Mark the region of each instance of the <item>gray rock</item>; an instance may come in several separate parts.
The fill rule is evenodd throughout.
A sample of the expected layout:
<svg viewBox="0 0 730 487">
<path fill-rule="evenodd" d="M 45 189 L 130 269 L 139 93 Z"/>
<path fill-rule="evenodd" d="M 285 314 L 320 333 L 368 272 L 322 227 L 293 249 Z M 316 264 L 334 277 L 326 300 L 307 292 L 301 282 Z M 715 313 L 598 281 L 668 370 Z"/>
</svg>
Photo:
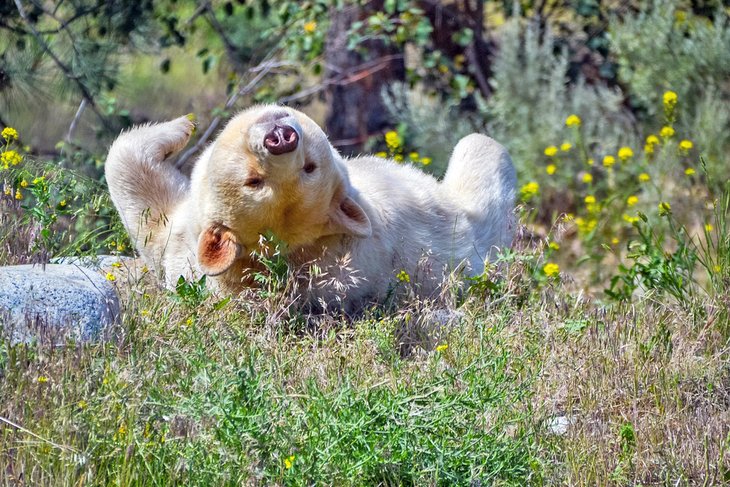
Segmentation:
<svg viewBox="0 0 730 487">
<path fill-rule="evenodd" d="M 97 271 L 73 265 L 49 264 L 44 267 L 37 265 L 24 265 L 0 267 L 0 331 L 9 338 L 12 343 L 27 342 L 38 340 L 59 344 L 70 338 L 80 341 L 87 341 L 100 339 L 119 314 L 119 301 L 113 284 Z"/>
</svg>

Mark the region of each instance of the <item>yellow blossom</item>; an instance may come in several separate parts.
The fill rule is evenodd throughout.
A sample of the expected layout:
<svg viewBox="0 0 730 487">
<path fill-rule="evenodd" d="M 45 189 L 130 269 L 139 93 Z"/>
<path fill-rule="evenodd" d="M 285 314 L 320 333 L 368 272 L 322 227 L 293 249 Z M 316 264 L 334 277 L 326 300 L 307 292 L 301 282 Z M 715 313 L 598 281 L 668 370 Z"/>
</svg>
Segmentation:
<svg viewBox="0 0 730 487">
<path fill-rule="evenodd" d="M 651 178 L 650 175 L 644 172 L 644 173 L 639 174 L 638 179 L 641 182 L 646 182 L 650 181 Z"/>
<path fill-rule="evenodd" d="M 48 378 L 44 376 L 40 376 L 37 378 L 37 382 L 43 384 L 48 382 Z"/>
<path fill-rule="evenodd" d="M 80 400 L 77 404 L 77 405 L 79 408 L 80 409 L 85 409 L 88 407 L 88 403 L 84 400 Z"/>
<path fill-rule="evenodd" d="M 584 202 L 587 204 L 592 204 L 596 203 L 596 200 L 594 196 L 593 195 L 589 195 L 584 198 Z"/>
<path fill-rule="evenodd" d="M 121 252 L 125 250 L 126 249 L 126 245 L 122 243 L 119 243 L 117 246 L 117 250 Z"/>
<path fill-rule="evenodd" d="M 671 214 L 671 207 L 669 203 L 667 202 L 660 202 L 658 206 L 659 215 L 662 216 L 666 216 Z"/>
<path fill-rule="evenodd" d="M 547 147 L 544 150 L 544 154 L 549 157 L 553 157 L 558 153 L 558 149 L 556 146 L 552 145 Z"/>
<path fill-rule="evenodd" d="M 713 267 L 713 271 L 717 273 L 719 273 L 721 270 L 721 266 L 719 265 L 714 265 Z"/>
<path fill-rule="evenodd" d="M 604 157 L 603 162 L 603 166 L 608 168 L 612 167 L 615 163 L 616 162 L 614 156 L 610 155 L 608 155 Z"/>
<path fill-rule="evenodd" d="M 611 240 L 612 244 L 616 245 L 617 244 L 620 242 L 619 238 L 615 237 L 614 236 Z"/>
<path fill-rule="evenodd" d="M 65 207 L 67 205 L 67 201 L 64 199 L 59 202 L 59 204 L 61 207 Z"/>
<path fill-rule="evenodd" d="M 587 165 L 592 166 L 593 166 L 595 162 L 593 158 L 589 158 L 586 162 Z"/>
<path fill-rule="evenodd" d="M 5 127 L 0 134 L 6 141 L 17 140 L 19 135 L 16 129 L 11 127 Z"/>
<path fill-rule="evenodd" d="M 592 182 L 593 181 L 593 177 L 591 173 L 584 173 L 582 177 L 582 182 L 587 184 Z"/>
<path fill-rule="evenodd" d="M 565 122 L 566 126 L 570 127 L 575 126 L 580 126 L 581 122 L 581 119 L 575 114 L 570 114 L 572 115 L 568 116 Z"/>
<path fill-rule="evenodd" d="M 684 139 L 686 140 L 682 140 L 679 144 L 679 149 L 682 151 L 687 151 L 693 148 L 693 143 L 689 140 Z"/>
<path fill-rule="evenodd" d="M 14 197 L 15 197 L 16 200 L 22 200 L 23 198 L 23 196 L 20 190 L 21 189 L 17 189 Z"/>
<path fill-rule="evenodd" d="M 536 182 L 529 182 L 523 186 L 520 190 L 521 195 L 523 200 L 529 199 L 539 193 L 539 184 Z"/>
<path fill-rule="evenodd" d="M 314 21 L 309 21 L 304 24 L 303 28 L 305 32 L 310 34 L 315 32 L 317 27 L 317 23 Z"/>
<path fill-rule="evenodd" d="M 546 172 L 548 175 L 552 175 L 555 174 L 557 168 L 556 168 L 555 164 L 549 164 L 546 168 Z"/>
<path fill-rule="evenodd" d="M 121 268 L 122 265 L 121 262 L 117 262 L 119 261 L 111 263 L 113 264 L 110 265 L 115 268 Z"/>
<path fill-rule="evenodd" d="M 405 270 L 401 270 L 396 276 L 397 280 L 401 282 L 410 283 L 411 279 L 409 275 Z"/>
<path fill-rule="evenodd" d="M 646 139 L 646 144 L 653 145 L 658 145 L 660 141 L 659 142 L 659 138 L 655 135 L 651 134 Z"/>
<path fill-rule="evenodd" d="M 147 265 L 144 265 L 141 270 L 142 273 L 148 273 L 149 271 L 149 267 L 148 269 Z"/>
<path fill-rule="evenodd" d="M 714 229 L 713 225 L 709 223 L 706 223 L 704 227 L 706 232 L 712 232 Z"/>
<path fill-rule="evenodd" d="M 292 455 L 284 459 L 284 465 L 287 470 L 292 468 L 293 465 L 295 460 L 295 455 Z"/>
<path fill-rule="evenodd" d="M 24 179 L 20 182 L 20 186 L 23 188 L 26 188 L 28 186 L 28 182 Z"/>
<path fill-rule="evenodd" d="M 419 153 L 417 152 L 412 152 L 409 154 L 409 158 L 412 160 L 418 160 L 419 158 Z"/>
<path fill-rule="evenodd" d="M 664 93 L 663 98 L 663 102 L 664 106 L 670 109 L 675 107 L 677 103 L 678 97 L 676 93 L 670 90 Z"/>
<path fill-rule="evenodd" d="M 661 137 L 666 138 L 670 138 L 674 136 L 675 132 L 674 128 L 670 126 L 664 126 L 660 131 L 660 133 Z"/>
<path fill-rule="evenodd" d="M 388 131 L 385 135 L 385 141 L 389 148 L 396 148 L 400 146 L 402 142 L 400 137 L 398 133 L 394 131 Z"/>
<path fill-rule="evenodd" d="M 624 146 L 619 149 L 618 154 L 619 159 L 623 162 L 624 162 L 632 157 L 633 157 L 634 153 L 630 147 Z"/>
<path fill-rule="evenodd" d="M 438 352 L 443 352 L 449 348 L 448 344 L 440 344 L 442 345 L 438 345 L 435 350 Z"/>
<path fill-rule="evenodd" d="M 571 144 L 568 142 L 563 142 L 560 147 L 561 151 L 566 152 L 567 152 L 572 148 L 572 144 Z"/>
<path fill-rule="evenodd" d="M 10 196 L 12 193 L 12 189 L 9 187 L 5 187 L 4 192 L 4 193 L 6 196 Z"/>
<path fill-rule="evenodd" d="M 403 162 L 404 160 L 404 158 L 402 154 L 397 154 L 394 156 L 394 160 L 397 162 Z"/>
<path fill-rule="evenodd" d="M 549 248 L 553 250 L 558 250 L 560 249 L 560 245 L 556 242 L 555 243 L 554 241 L 549 243 Z"/>
<path fill-rule="evenodd" d="M 387 158 L 387 153 L 383 151 L 379 152 L 378 152 L 374 155 L 377 157 L 383 158 Z"/>
<path fill-rule="evenodd" d="M 109 281 L 113 282 L 117 279 L 116 278 L 112 273 L 107 273 L 106 275 L 106 279 Z"/>
<path fill-rule="evenodd" d="M 637 216 L 631 216 L 627 214 L 623 214 L 622 219 L 623 217 L 623 220 L 629 223 L 634 223 L 639 221 L 639 217 Z"/>
<path fill-rule="evenodd" d="M 632 195 L 627 198 L 626 202 L 629 207 L 636 205 L 638 203 L 639 199 L 637 196 L 633 195 Z"/>
<path fill-rule="evenodd" d="M 421 164 L 425 165 L 429 165 L 432 161 L 433 160 L 429 157 L 424 157 L 420 159 Z"/>
<path fill-rule="evenodd" d="M 22 160 L 22 156 L 13 150 L 8 150 L 0 155 L 0 161 L 6 169 L 11 165 L 15 166 L 19 164 Z"/>
<path fill-rule="evenodd" d="M 557 276 L 559 273 L 560 269 L 558 264 L 554 263 L 548 263 L 544 265 L 543 270 L 546 276 L 551 277 Z"/>
<path fill-rule="evenodd" d="M 685 169 L 685 175 L 690 176 L 694 175 L 696 173 L 695 169 L 694 169 L 690 167 L 690 168 Z"/>
<path fill-rule="evenodd" d="M 644 148 L 644 152 L 647 154 L 653 154 L 654 152 L 654 145 L 650 144 L 645 144 Z"/>
</svg>

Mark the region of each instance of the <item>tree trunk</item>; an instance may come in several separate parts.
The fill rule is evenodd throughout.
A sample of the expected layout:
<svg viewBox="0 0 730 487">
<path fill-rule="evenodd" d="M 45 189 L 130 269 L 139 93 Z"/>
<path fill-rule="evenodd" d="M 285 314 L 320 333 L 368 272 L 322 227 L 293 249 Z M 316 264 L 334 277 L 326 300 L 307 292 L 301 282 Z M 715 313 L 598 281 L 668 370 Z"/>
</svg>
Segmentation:
<svg viewBox="0 0 730 487">
<path fill-rule="evenodd" d="M 393 46 L 386 46 L 382 41 L 367 41 L 362 44 L 367 50 L 365 56 L 347 48 L 347 33 L 352 24 L 359 20 L 364 20 L 373 12 L 382 9 L 382 1 L 369 2 L 367 7 L 352 6 L 340 9 L 332 9 L 330 26 L 325 49 L 326 70 L 325 79 L 329 86 L 325 96 L 328 104 L 328 111 L 326 119 L 326 128 L 333 145 L 345 155 L 351 155 L 361 152 L 368 137 L 379 134 L 391 126 L 391 121 L 381 95 L 383 88 L 395 81 L 402 81 L 406 78 L 403 53 Z"/>
</svg>

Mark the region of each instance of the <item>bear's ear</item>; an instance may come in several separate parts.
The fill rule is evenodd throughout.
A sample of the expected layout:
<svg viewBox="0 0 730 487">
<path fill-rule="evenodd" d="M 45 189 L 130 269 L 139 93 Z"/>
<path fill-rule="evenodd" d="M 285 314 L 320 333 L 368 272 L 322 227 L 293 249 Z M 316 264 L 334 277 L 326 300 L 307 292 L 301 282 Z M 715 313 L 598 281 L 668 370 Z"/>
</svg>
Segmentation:
<svg viewBox="0 0 730 487">
<path fill-rule="evenodd" d="M 371 237 L 372 233 L 372 229 L 371 222 L 361 206 L 349 195 L 345 194 L 344 196 L 335 196 L 330 207 L 329 218 L 328 232 L 332 234 L 347 234 L 363 238 Z"/>
<path fill-rule="evenodd" d="M 227 227 L 223 225 L 213 224 L 203 231 L 199 238 L 198 247 L 198 262 L 202 271 L 207 275 L 212 276 L 216 276 L 228 270 L 239 256 L 241 252 L 241 247 L 232 231 Z"/>
</svg>

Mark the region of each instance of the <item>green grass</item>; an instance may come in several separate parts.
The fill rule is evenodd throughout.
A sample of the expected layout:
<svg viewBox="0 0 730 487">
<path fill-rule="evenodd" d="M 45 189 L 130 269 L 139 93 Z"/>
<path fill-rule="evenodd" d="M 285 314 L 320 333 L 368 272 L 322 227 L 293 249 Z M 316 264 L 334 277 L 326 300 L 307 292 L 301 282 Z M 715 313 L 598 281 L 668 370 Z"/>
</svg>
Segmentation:
<svg viewBox="0 0 730 487">
<path fill-rule="evenodd" d="M 350 324 L 330 317 L 308 324 L 304 317 L 270 319 L 275 300 L 258 302 L 250 296 L 224 303 L 211 296 L 187 302 L 144 283 L 125 291 L 124 315 L 110 343 L 53 347 L 41 341 L 28 345 L 0 344 L 0 416 L 23 428 L 0 425 L 0 471 L 3 485 L 236 485 L 462 485 L 720 483 L 729 476 L 727 398 L 730 391 L 727 338 L 728 315 L 720 300 L 706 298 L 683 307 L 648 295 L 633 305 L 600 306 L 574 290 L 570 284 L 550 283 L 528 287 L 529 276 L 516 264 L 499 280 L 504 299 L 490 306 L 483 296 L 469 298 L 447 325 L 428 323 L 428 312 L 443 305 L 414 302 L 394 313 L 374 312 Z M 548 425 L 561 415 L 569 419 L 567 434 L 555 435 Z"/>
</svg>

